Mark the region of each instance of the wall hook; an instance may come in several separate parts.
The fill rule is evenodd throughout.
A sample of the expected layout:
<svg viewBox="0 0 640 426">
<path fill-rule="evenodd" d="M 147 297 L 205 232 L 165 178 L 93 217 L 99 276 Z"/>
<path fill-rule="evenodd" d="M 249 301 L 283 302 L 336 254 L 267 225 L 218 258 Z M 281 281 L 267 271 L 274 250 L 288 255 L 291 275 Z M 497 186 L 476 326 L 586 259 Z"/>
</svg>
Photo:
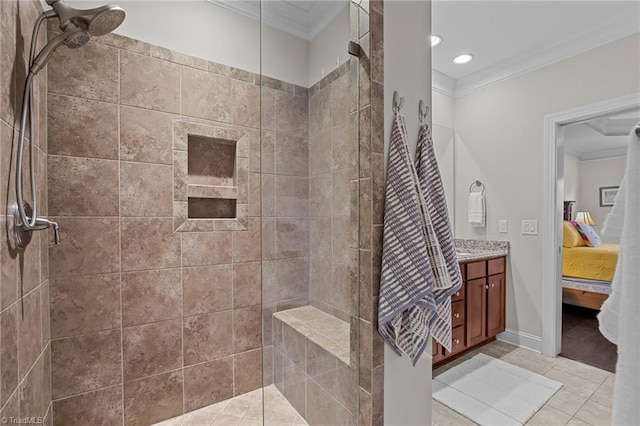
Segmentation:
<svg viewBox="0 0 640 426">
<path fill-rule="evenodd" d="M 404 102 L 404 97 L 400 97 L 398 91 L 394 91 L 393 96 L 393 112 L 394 114 L 398 114 L 403 106 Z"/>
<path fill-rule="evenodd" d="M 418 114 L 420 123 L 425 123 L 426 125 L 427 117 L 430 111 L 430 108 L 427 104 L 426 106 L 423 100 L 420 100 L 419 103 L 418 110 Z"/>
</svg>

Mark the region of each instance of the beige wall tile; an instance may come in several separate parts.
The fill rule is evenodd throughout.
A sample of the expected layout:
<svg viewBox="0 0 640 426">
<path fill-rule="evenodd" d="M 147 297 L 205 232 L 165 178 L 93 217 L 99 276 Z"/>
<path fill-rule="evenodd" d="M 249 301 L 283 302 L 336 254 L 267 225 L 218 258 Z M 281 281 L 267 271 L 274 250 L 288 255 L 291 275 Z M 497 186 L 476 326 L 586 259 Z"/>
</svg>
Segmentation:
<svg viewBox="0 0 640 426">
<path fill-rule="evenodd" d="M 299 96 L 284 92 L 276 91 L 276 131 L 302 137 L 308 137 L 309 130 L 308 125 L 308 114 L 309 108 L 307 99 Z"/>
<path fill-rule="evenodd" d="M 118 106 L 114 104 L 80 98 L 49 93 L 47 100 L 48 104 L 47 131 L 48 153 L 55 155 L 68 155 L 82 157 L 113 159 L 118 159 Z"/>
<path fill-rule="evenodd" d="M 121 218 L 121 227 L 122 271 L 146 270 L 150 269 L 180 267 L 180 234 L 173 234 L 173 218 Z"/>
<path fill-rule="evenodd" d="M 180 66 L 169 62 L 121 50 L 120 81 L 121 103 L 127 105 L 160 111 L 180 113 Z"/>
<path fill-rule="evenodd" d="M 123 346 L 123 373 L 125 382 L 160 373 L 180 368 L 182 364 L 182 319 L 177 319 L 123 328 L 122 332 Z"/>
<path fill-rule="evenodd" d="M 261 227 L 259 218 L 249 218 L 249 226 L 247 231 L 233 231 L 233 262 L 243 262 L 256 261 L 261 259 Z"/>
<path fill-rule="evenodd" d="M 228 100 L 231 99 L 231 79 L 207 72 L 191 68 L 182 67 L 182 79 L 181 92 L 182 114 L 189 116 L 230 123 L 231 121 L 231 111 Z M 203 87 L 207 87 L 207 90 L 202 90 Z"/>
<path fill-rule="evenodd" d="M 270 130 L 275 131 L 276 129 L 276 99 L 275 101 L 276 91 L 273 89 L 265 86 L 261 86 L 260 89 L 261 98 L 260 99 L 261 117 L 261 121 L 260 125 L 262 129 Z"/>
<path fill-rule="evenodd" d="M 297 137 L 277 132 L 276 137 L 275 154 L 276 174 L 280 175 L 303 176 L 309 176 L 309 141 L 302 137 Z"/>
<path fill-rule="evenodd" d="M 190 411 L 228 399 L 233 396 L 233 357 L 225 358 L 185 368 L 184 370 L 185 382 L 184 390 L 185 400 L 185 410 Z"/>
<path fill-rule="evenodd" d="M 304 370 L 297 366 L 295 363 L 285 356 L 283 356 L 284 363 L 283 366 L 283 394 L 295 409 L 304 417 L 306 417 L 306 400 L 305 396 L 306 392 L 306 383 Z"/>
<path fill-rule="evenodd" d="M 281 259 L 276 261 L 275 266 L 277 289 L 277 295 L 278 301 L 285 301 L 297 299 L 303 299 L 308 298 L 309 290 L 308 284 L 309 282 L 309 258 L 295 258 L 293 259 Z"/>
<path fill-rule="evenodd" d="M 52 370 L 53 398 L 57 399 L 72 395 L 90 391 L 120 383 L 122 379 L 121 344 L 121 330 L 112 330 L 101 332 L 81 335 L 52 341 L 51 347 L 52 355 Z"/>
<path fill-rule="evenodd" d="M 6 404 L 14 390 L 18 384 L 18 334 L 17 311 L 17 303 L 2 311 L 0 315 L 0 341 L 2 345 L 0 352 L 0 400 L 2 405 Z"/>
<path fill-rule="evenodd" d="M 64 425 L 81 424 L 100 424 L 98 423 L 118 425 L 122 423 L 123 414 L 122 397 L 122 385 L 118 385 L 102 389 L 53 402 L 53 411 L 56 424 Z"/>
<path fill-rule="evenodd" d="M 268 173 L 272 174 L 275 173 L 275 153 L 276 133 L 272 131 L 261 131 L 261 173 L 265 174 Z"/>
<path fill-rule="evenodd" d="M 259 305 L 261 301 L 262 286 L 261 285 L 261 262 L 248 262 L 246 263 L 237 263 L 233 265 L 233 307 L 237 308 L 255 305 Z"/>
<path fill-rule="evenodd" d="M 259 350 L 250 351 L 234 355 L 234 395 L 239 395 L 258 389 L 262 386 L 263 365 L 262 350 L 258 349 Z"/>
<path fill-rule="evenodd" d="M 190 267 L 183 268 L 183 307 L 185 316 L 189 316 L 198 314 L 218 312 L 231 309 L 233 304 L 232 300 L 233 296 L 233 270 L 232 265 L 210 265 L 212 266 Z"/>
<path fill-rule="evenodd" d="M 120 295 L 120 274 L 108 274 L 51 279 L 50 284 L 50 303 L 51 331 L 53 338 L 69 337 L 80 334 L 112 329 L 120 326 L 121 322 Z"/>
<path fill-rule="evenodd" d="M 283 218 L 281 219 L 276 219 L 276 258 L 286 258 L 309 257 L 309 219 L 305 218 Z"/>
<path fill-rule="evenodd" d="M 233 334 L 228 332 L 233 329 L 232 323 L 233 319 L 233 315 L 231 311 L 198 315 L 190 317 L 184 319 L 183 341 L 184 347 L 184 365 L 190 365 L 219 358 L 233 354 Z"/>
<path fill-rule="evenodd" d="M 173 164 L 173 146 L 172 131 L 174 115 L 150 110 L 121 106 L 120 111 L 120 160 L 165 164 Z"/>
<path fill-rule="evenodd" d="M 259 305 L 255 306 L 233 309 L 233 347 L 234 353 L 239 353 L 259 348 L 261 344 L 261 336 L 262 322 L 261 307 Z"/>
<path fill-rule="evenodd" d="M 131 272 L 122 274 L 122 326 L 127 326 L 182 317 L 182 282 L 180 269 L 165 269 L 152 271 Z"/>
<path fill-rule="evenodd" d="M 337 401 L 328 393 L 317 384 L 314 380 L 307 378 L 306 381 L 306 398 L 307 404 L 305 417 L 310 424 L 328 424 L 326 425 L 336 424 Z"/>
<path fill-rule="evenodd" d="M 333 230 L 332 219 L 328 217 L 322 218 L 313 218 L 309 219 L 309 229 L 310 251 L 310 255 L 313 257 L 317 257 L 325 259 L 331 259 L 333 247 L 332 246 L 332 233 L 336 232 Z"/>
<path fill-rule="evenodd" d="M 309 187 L 309 210 L 314 217 L 327 217 L 332 215 L 332 200 L 336 195 L 332 193 L 333 189 L 332 184 L 333 179 L 331 174 L 325 174 L 310 178 Z"/>
<path fill-rule="evenodd" d="M 37 289 L 24 296 L 18 306 L 18 355 L 18 370 L 20 379 L 24 378 L 40 354 L 42 349 L 41 322 L 40 289 Z"/>
<path fill-rule="evenodd" d="M 351 207 L 350 190 L 350 186 L 349 171 L 340 171 L 333 174 L 332 187 L 331 192 L 333 195 L 332 206 L 333 204 L 333 216 L 349 216 Z"/>
<path fill-rule="evenodd" d="M 313 135 L 317 134 L 331 127 L 332 122 L 331 99 L 331 91 L 328 87 L 320 91 L 309 99 L 309 133 Z"/>
<path fill-rule="evenodd" d="M 282 342 L 283 354 L 300 368 L 306 371 L 306 336 L 289 325 L 283 323 L 282 328 Z"/>
<path fill-rule="evenodd" d="M 350 113 L 352 110 L 352 89 L 354 81 L 351 80 L 351 76 L 349 71 L 335 81 L 329 86 L 330 90 L 330 104 L 332 123 L 333 125 L 348 120 Z"/>
<path fill-rule="evenodd" d="M 333 148 L 340 148 L 332 144 L 332 129 L 325 129 L 321 133 L 315 134 L 311 134 L 309 140 L 309 175 L 314 176 L 330 172 L 332 167 L 333 157 Z M 340 152 L 340 158 L 344 158 L 345 152 Z"/>
<path fill-rule="evenodd" d="M 183 266 L 195 266 L 219 264 L 231 264 L 232 232 L 203 232 L 201 233 L 186 233 L 182 234 L 182 242 Z"/>
<path fill-rule="evenodd" d="M 118 189 L 118 161 L 75 157 L 49 156 L 47 168 L 49 200 L 49 214 L 53 216 L 118 216 L 119 212 L 118 202 L 119 198 Z"/>
<path fill-rule="evenodd" d="M 114 103 L 119 101 L 118 49 L 94 42 L 90 42 L 81 49 L 58 49 L 51 59 L 47 67 L 49 91 L 53 93 L 109 102 Z"/>
<path fill-rule="evenodd" d="M 37 359 L 19 387 L 20 403 L 20 411 L 21 417 L 44 417 L 46 411 L 49 406 L 51 400 L 51 396 L 45 387 L 45 383 L 50 383 L 50 357 L 48 349 Z"/>
<path fill-rule="evenodd" d="M 59 245 L 49 244 L 49 272 L 51 278 L 66 276 L 98 274 L 118 272 L 120 265 L 120 251 L 118 246 L 119 236 L 119 226 L 117 218 L 83 218 L 62 217 L 54 219 L 60 224 L 61 243 Z"/>
<path fill-rule="evenodd" d="M 14 123 L 14 102 L 15 98 L 14 87 L 14 65 L 16 61 L 16 51 L 15 44 L 10 36 L 15 32 L 10 32 L 5 28 L 0 28 L 0 58 L 2 59 L 0 62 L 0 116 L 6 123 Z M 15 26 L 15 18 L 14 23 Z"/>
<path fill-rule="evenodd" d="M 172 216 L 173 210 L 173 167 L 166 165 L 162 165 L 126 162 L 120 162 L 120 197 L 121 215 L 135 217 L 145 216 L 152 217 L 167 217 Z"/>
<path fill-rule="evenodd" d="M 301 177 L 280 176 L 276 176 L 276 216 L 281 217 L 307 217 L 309 214 L 309 179 Z"/>
<path fill-rule="evenodd" d="M 182 370 L 171 372 L 150 377 L 124 384 L 124 421 L 126 425 L 144 426 L 183 414 L 183 377 Z"/>
<path fill-rule="evenodd" d="M 256 128 L 260 126 L 260 108 L 261 104 L 260 95 L 260 87 L 251 83 L 235 80 L 231 80 L 231 99 L 235 100 L 231 104 L 232 123 L 236 124 Z"/>
</svg>

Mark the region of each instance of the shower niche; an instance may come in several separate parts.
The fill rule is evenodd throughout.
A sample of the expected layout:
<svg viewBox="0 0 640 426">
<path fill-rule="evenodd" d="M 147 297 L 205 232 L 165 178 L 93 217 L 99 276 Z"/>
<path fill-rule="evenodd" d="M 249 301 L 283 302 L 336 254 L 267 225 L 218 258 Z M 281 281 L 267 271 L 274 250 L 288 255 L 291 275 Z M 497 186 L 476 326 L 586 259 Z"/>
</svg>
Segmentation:
<svg viewBox="0 0 640 426">
<path fill-rule="evenodd" d="M 245 131 L 236 129 L 176 120 L 174 126 L 174 230 L 180 232 L 223 230 L 246 230 L 248 223 L 247 211 L 248 203 L 248 151 L 250 135 Z"/>
</svg>

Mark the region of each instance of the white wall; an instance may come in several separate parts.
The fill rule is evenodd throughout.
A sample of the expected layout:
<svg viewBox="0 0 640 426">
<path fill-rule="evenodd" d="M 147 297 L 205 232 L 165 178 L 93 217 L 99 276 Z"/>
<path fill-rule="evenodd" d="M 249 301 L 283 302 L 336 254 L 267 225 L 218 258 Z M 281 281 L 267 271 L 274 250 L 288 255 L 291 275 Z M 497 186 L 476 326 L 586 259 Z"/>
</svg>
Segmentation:
<svg viewBox="0 0 640 426">
<path fill-rule="evenodd" d="M 455 230 L 455 170 L 454 115 L 454 98 L 434 91 L 432 93 L 432 135 L 436 156 L 442 179 L 451 223 Z"/>
<path fill-rule="evenodd" d="M 581 196 L 580 192 L 581 176 L 581 166 L 582 160 L 576 156 L 565 152 L 564 157 L 564 201 L 570 201 L 568 200 L 577 201 L 573 205 L 573 212 L 581 211 Z"/>
<path fill-rule="evenodd" d="M 508 239 L 511 243 L 507 289 L 507 328 L 535 336 L 541 336 L 542 270 L 542 235 L 530 236 L 520 235 L 520 221 L 524 219 L 542 220 L 543 190 L 543 117 L 548 114 L 640 91 L 640 33 L 513 78 L 492 85 L 456 99 L 455 104 L 456 160 L 456 205 L 465 206 L 468 194 L 468 186 L 475 178 L 485 182 L 487 199 L 487 228 L 483 231 L 475 231 L 466 221 L 466 208 L 456 209 L 456 236 L 464 238 Z M 498 219 L 509 219 L 509 234 L 498 234 Z"/>
<path fill-rule="evenodd" d="M 194 56 L 257 73 L 260 73 L 260 37 L 262 31 L 262 73 L 268 76 L 307 87 L 309 80 L 309 41 L 266 25 L 261 26 L 260 22 L 202 0 L 147 1 L 125 0 L 112 0 L 126 10 L 126 19 L 115 32 L 123 35 Z M 79 8 L 91 8 L 105 3 L 104 0 L 79 1 L 67 0 L 68 5 Z"/>
<path fill-rule="evenodd" d="M 599 202 L 599 187 L 619 186 L 623 178 L 626 167 L 626 157 L 620 157 L 603 159 L 585 160 L 581 162 L 580 195 L 581 210 L 590 212 L 596 224 L 595 229 L 598 230 L 602 229 L 607 214 L 611 211 L 611 207 L 600 207 Z M 618 242 L 620 239 L 613 239 L 602 236 L 603 240 L 607 242 Z"/>
<path fill-rule="evenodd" d="M 350 23 L 349 2 L 345 2 L 345 6 L 338 15 L 313 38 L 311 39 L 309 49 L 309 87 L 310 87 L 339 66 L 347 61 L 349 57 L 348 50 L 348 43 L 350 39 Z"/>
<path fill-rule="evenodd" d="M 419 125 L 417 110 L 419 100 L 422 99 L 431 106 L 431 59 L 429 39 L 431 24 L 431 3 L 427 1 L 393 1 L 384 3 L 384 66 L 385 132 L 385 156 L 388 151 L 389 137 L 393 120 L 392 105 L 393 90 L 398 90 L 401 96 L 405 97 L 405 103 L 402 112 L 406 117 L 411 152 L 415 152 Z M 384 380 L 385 384 L 384 424 L 396 426 L 409 425 L 414 426 L 431 425 L 431 368 L 430 347 L 414 368 L 407 357 L 399 357 L 386 345 L 385 350 Z"/>
</svg>

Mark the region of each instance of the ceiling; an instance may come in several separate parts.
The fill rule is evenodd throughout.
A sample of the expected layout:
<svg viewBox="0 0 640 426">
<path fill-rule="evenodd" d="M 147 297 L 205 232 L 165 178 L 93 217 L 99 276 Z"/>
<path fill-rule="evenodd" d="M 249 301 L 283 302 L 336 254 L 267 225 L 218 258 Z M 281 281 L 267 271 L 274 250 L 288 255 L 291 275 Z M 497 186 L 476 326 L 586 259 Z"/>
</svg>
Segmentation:
<svg viewBox="0 0 640 426">
<path fill-rule="evenodd" d="M 594 119 L 584 123 L 570 125 L 566 126 L 564 136 L 565 152 L 584 160 L 610 157 L 626 155 L 630 132 L 640 121 L 640 110 L 612 116 Z"/>
<path fill-rule="evenodd" d="M 262 14 L 262 22 L 296 36 L 310 40 L 338 15 L 341 10 L 349 4 L 347 0 L 275 0 L 262 0 L 262 11 L 260 0 L 206 0 L 211 3 L 260 21 Z"/>
<path fill-rule="evenodd" d="M 476 88 L 544 65 L 640 31 L 640 2 L 633 1 L 462 1 L 441 0 L 432 2 L 432 17 L 433 33 L 442 36 L 443 40 L 440 45 L 433 48 L 434 85 L 451 95 L 459 95 Z M 464 65 L 454 65 L 452 59 L 461 53 L 473 53 L 474 61 Z"/>
</svg>

